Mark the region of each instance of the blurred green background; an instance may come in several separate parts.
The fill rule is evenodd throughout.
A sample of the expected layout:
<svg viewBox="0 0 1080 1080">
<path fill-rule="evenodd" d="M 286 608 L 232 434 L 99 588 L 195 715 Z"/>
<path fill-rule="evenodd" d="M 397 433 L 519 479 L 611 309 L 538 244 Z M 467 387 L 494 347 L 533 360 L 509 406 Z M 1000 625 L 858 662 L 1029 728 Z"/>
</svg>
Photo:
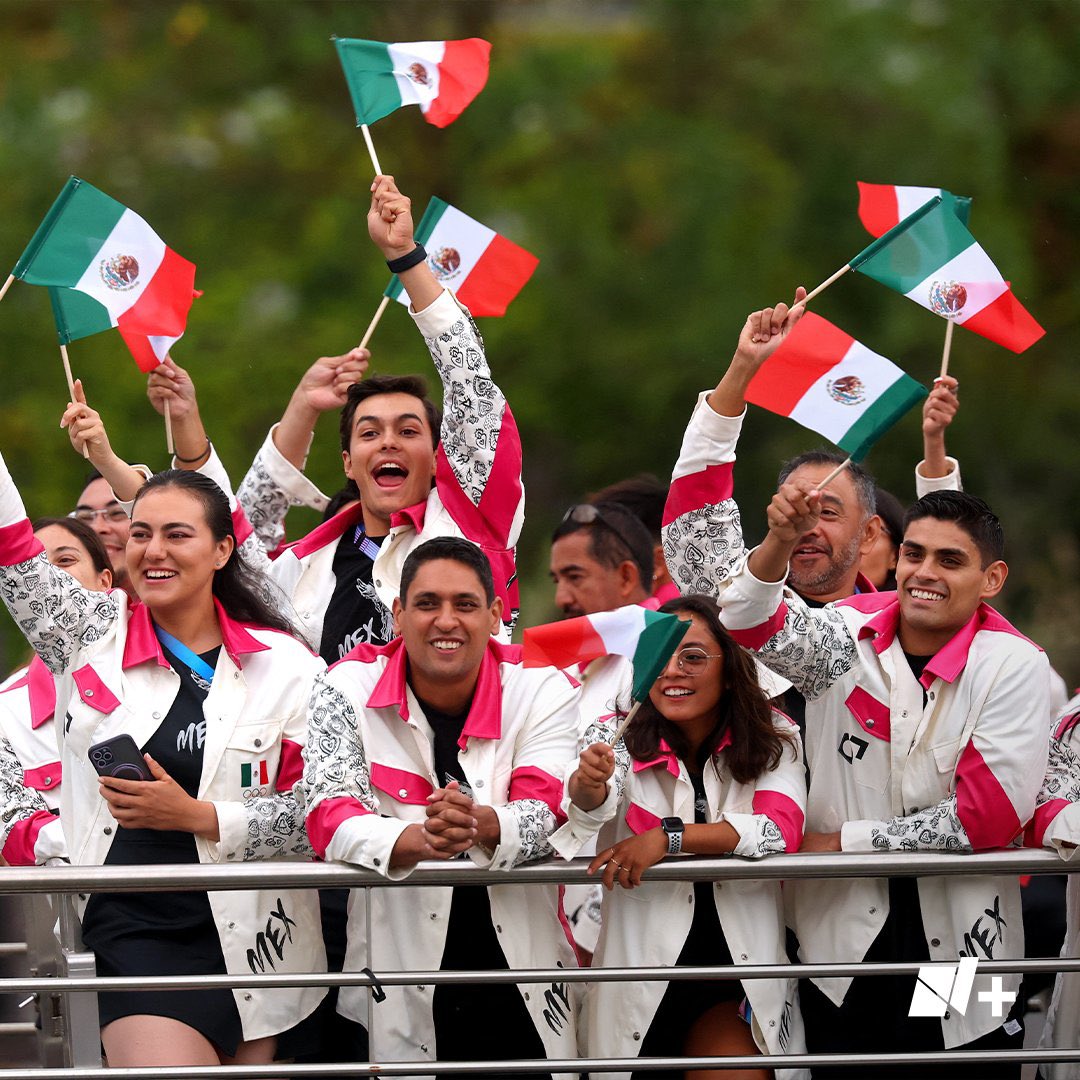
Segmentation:
<svg viewBox="0 0 1080 1080">
<path fill-rule="evenodd" d="M 939 186 L 974 197 L 970 227 L 1048 334 L 1021 358 L 960 329 L 950 369 L 963 381 L 962 411 L 948 438 L 970 491 L 986 496 L 1006 523 L 1012 572 L 1001 607 L 1048 651 L 1071 686 L 1080 680 L 1080 502 L 1075 498 L 1080 381 L 1074 373 L 1080 222 L 1080 5 L 1074 0 L 855 0 L 707 2 L 256 2 L 0 1 L 0 263 L 13 264 L 68 175 L 75 173 L 141 213 L 171 246 L 198 265 L 199 299 L 175 358 L 194 373 L 209 429 L 237 480 L 307 364 L 356 344 L 388 278 L 363 224 L 371 172 L 330 35 L 397 41 L 482 36 L 494 43 L 488 88 L 453 126 L 437 131 L 414 109 L 400 110 L 372 128 L 382 164 L 421 207 L 434 192 L 538 254 L 541 266 L 505 319 L 482 320 L 490 362 L 521 423 L 529 511 L 520 548 L 525 624 L 552 617 L 547 538 L 567 502 L 643 469 L 668 477 L 696 393 L 719 379 L 747 311 L 817 284 L 869 242 L 856 217 L 856 180 Z M 46 292 L 17 282 L 0 307 L 0 443 L 32 514 L 68 510 L 85 471 L 57 424 L 67 397 Z M 938 373 L 942 322 L 874 282 L 852 275 L 823 295 L 813 308 L 927 383 Z M 163 467 L 163 427 L 144 399 L 144 382 L 116 333 L 74 342 L 70 356 L 123 455 Z M 758 533 L 780 459 L 821 441 L 793 424 L 755 409 L 744 430 L 736 488 L 751 539 Z M 909 415 L 867 459 L 883 485 L 910 501 L 920 444 L 918 415 Z M 376 367 L 392 372 L 428 370 L 426 351 L 404 310 L 393 304 L 372 342 Z M 326 491 L 340 484 L 335 420 L 323 420 L 309 470 Z M 21 649 L 6 619 L 2 647 L 9 661 Z M 289 535 L 307 530 L 314 517 L 295 514 Z"/>
</svg>

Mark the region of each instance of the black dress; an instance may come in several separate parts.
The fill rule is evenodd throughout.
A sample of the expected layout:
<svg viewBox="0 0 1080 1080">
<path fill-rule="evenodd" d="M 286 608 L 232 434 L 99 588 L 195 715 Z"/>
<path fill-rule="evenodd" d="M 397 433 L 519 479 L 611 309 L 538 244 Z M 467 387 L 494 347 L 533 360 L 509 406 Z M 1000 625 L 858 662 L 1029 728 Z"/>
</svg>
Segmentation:
<svg viewBox="0 0 1080 1080">
<path fill-rule="evenodd" d="M 667 988 L 642 1044 L 641 1057 L 683 1055 L 685 1042 L 691 1028 L 700 1016 L 718 1003 L 741 1000 L 744 996 L 741 981 L 712 979 L 671 981 Z M 711 881 L 696 881 L 694 885 L 694 913 L 690 930 L 675 966 L 731 966 L 733 961 L 716 909 L 714 886 Z M 695 795 L 695 824 L 707 823 L 707 803 L 702 774 L 689 773 Z M 635 1080 L 682 1080 L 683 1070 L 639 1072 L 632 1074 Z"/>
<path fill-rule="evenodd" d="M 133 992 L 110 992 L 98 994 L 101 1027 L 125 1016 L 145 1014 L 175 1018 L 202 1033 L 222 1054 L 233 1056 L 244 1035 L 232 991 L 227 988 L 191 991 L 153 990 L 156 975 L 208 975 L 227 974 L 214 917 L 206 892 L 163 892 L 149 893 L 92 894 L 83 917 L 83 941 L 96 955 L 98 976 L 128 976 L 144 980 Z M 202 770 L 205 723 L 202 707 L 210 686 L 163 646 L 165 656 L 180 678 L 180 687 L 172 707 L 144 748 L 189 795 L 197 798 Z M 186 832 L 116 827 L 116 834 L 104 865 L 198 864 L 195 836 Z M 201 655 L 211 668 L 215 665 L 218 648 Z"/>
</svg>

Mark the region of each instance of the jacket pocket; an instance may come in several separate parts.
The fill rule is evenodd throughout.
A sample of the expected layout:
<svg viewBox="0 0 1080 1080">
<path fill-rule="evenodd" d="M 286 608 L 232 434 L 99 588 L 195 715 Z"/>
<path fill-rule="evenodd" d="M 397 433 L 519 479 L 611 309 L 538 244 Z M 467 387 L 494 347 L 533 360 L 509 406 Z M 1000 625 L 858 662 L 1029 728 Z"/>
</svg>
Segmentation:
<svg viewBox="0 0 1080 1080">
<path fill-rule="evenodd" d="M 426 805 L 427 799 L 434 789 L 426 777 L 373 761 L 370 765 L 370 775 L 372 786 L 396 802 L 414 805 Z"/>
<path fill-rule="evenodd" d="M 242 798 L 249 799 L 273 795 L 276 789 L 276 782 L 280 751 L 278 726 L 259 723 L 236 726 L 227 738 L 224 758 L 228 785 L 239 789 Z"/>
<path fill-rule="evenodd" d="M 887 704 L 879 701 L 862 688 L 856 687 L 844 703 L 863 731 L 874 738 L 888 742 L 891 738 L 890 721 L 890 710 Z"/>
<path fill-rule="evenodd" d="M 930 752 L 933 756 L 936 767 L 939 773 L 946 773 L 952 775 L 958 763 L 961 739 L 957 738 L 930 748 Z"/>
</svg>

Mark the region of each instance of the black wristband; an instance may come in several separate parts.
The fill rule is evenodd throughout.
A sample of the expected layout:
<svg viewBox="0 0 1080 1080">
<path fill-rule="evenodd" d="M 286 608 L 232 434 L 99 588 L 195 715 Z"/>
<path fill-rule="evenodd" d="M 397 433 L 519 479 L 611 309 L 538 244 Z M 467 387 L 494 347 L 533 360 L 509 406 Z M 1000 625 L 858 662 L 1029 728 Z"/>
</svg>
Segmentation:
<svg viewBox="0 0 1080 1080">
<path fill-rule="evenodd" d="M 206 446 L 202 452 L 194 457 L 190 458 L 186 458 L 174 453 L 175 460 L 182 463 L 189 464 L 199 461 L 210 454 L 211 448 L 211 440 L 207 438 Z"/>
<path fill-rule="evenodd" d="M 387 260 L 388 269 L 395 274 L 399 274 L 423 262 L 427 257 L 427 253 L 423 245 L 417 242 L 415 248 L 407 254 L 392 260 Z"/>
</svg>

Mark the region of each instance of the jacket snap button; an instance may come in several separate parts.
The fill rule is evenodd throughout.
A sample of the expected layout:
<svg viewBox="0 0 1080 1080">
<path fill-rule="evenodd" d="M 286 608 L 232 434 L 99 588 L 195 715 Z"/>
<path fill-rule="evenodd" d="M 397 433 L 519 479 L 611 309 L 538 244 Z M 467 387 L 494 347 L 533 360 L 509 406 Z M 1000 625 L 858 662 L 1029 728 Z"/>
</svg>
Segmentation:
<svg viewBox="0 0 1080 1080">
<path fill-rule="evenodd" d="M 154 712 L 152 717 L 156 720 L 160 720 L 161 716 L 160 712 Z"/>
<path fill-rule="evenodd" d="M 399 797 L 403 798 L 407 797 L 408 793 L 407 788 L 403 788 L 399 790 Z"/>
<path fill-rule="evenodd" d="M 930 940 L 933 947 L 940 947 L 940 939 L 934 938 Z"/>
<path fill-rule="evenodd" d="M 484 782 L 483 779 L 477 779 L 475 787 L 480 788 L 484 786 Z"/>
<path fill-rule="evenodd" d="M 46 786 L 50 786 L 51 785 L 53 781 L 51 776 L 47 776 L 44 782 Z"/>
<path fill-rule="evenodd" d="M 104 834 L 108 836 L 112 834 L 112 828 L 107 826 L 103 830 Z"/>
<path fill-rule="evenodd" d="M 374 583 L 377 588 L 381 588 L 382 586 L 382 581 L 377 579 L 376 579 Z"/>
<path fill-rule="evenodd" d="M 530 996 L 528 992 L 524 992 L 523 996 L 526 1001 L 530 1000 Z"/>
<path fill-rule="evenodd" d="M 244 1000 L 249 1002 L 253 999 L 251 993 L 245 993 L 244 996 Z"/>
<path fill-rule="evenodd" d="M 426 1044 L 421 1044 L 420 1047 L 420 1051 L 425 1054 L 428 1053 L 428 1048 Z"/>
<path fill-rule="evenodd" d="M 869 728 L 873 727 L 875 723 L 873 719 L 867 719 L 866 722 L 866 726 Z"/>
<path fill-rule="evenodd" d="M 93 697 L 95 692 L 91 689 L 85 689 L 84 693 L 86 697 Z"/>
<path fill-rule="evenodd" d="M 234 921 L 230 921 L 228 924 L 228 929 L 233 930 L 233 928 L 234 930 L 236 925 Z"/>
<path fill-rule="evenodd" d="M 770 1020 L 769 1022 L 769 1026 L 771 1027 L 775 1027 L 777 1025 L 776 1024 L 775 1020 Z"/>
<path fill-rule="evenodd" d="M 747 961 L 748 959 L 748 954 L 742 953 L 740 957 L 742 961 Z"/>
<path fill-rule="evenodd" d="M 868 909 L 870 914 L 872 915 L 876 913 L 876 907 L 873 907 L 873 906 Z"/>
<path fill-rule="evenodd" d="M 376 856 L 373 860 L 373 865 L 377 867 L 381 865 L 381 859 L 377 857 Z"/>
<path fill-rule="evenodd" d="M 262 744 L 262 740 L 257 738 L 254 741 L 254 745 L 256 748 L 260 748 Z"/>
<path fill-rule="evenodd" d="M 497 933 L 501 934 L 502 933 L 502 929 L 501 925 L 496 924 L 496 929 Z"/>
<path fill-rule="evenodd" d="M 636 1030 L 633 1034 L 633 1039 L 636 1041 L 640 1041 L 641 1036 L 639 1031 L 638 1033 Z"/>
<path fill-rule="evenodd" d="M 437 913 L 433 912 L 428 916 L 432 920 L 437 920 L 438 916 Z"/>
</svg>

